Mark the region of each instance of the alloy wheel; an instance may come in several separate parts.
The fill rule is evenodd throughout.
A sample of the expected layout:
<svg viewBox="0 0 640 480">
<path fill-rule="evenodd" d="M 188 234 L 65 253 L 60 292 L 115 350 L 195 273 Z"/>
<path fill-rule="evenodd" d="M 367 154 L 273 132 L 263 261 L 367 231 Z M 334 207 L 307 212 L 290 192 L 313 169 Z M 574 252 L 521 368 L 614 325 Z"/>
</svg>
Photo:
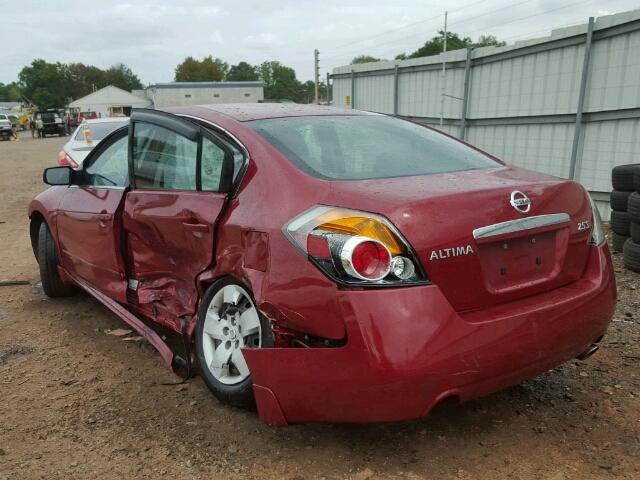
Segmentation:
<svg viewBox="0 0 640 480">
<path fill-rule="evenodd" d="M 246 380 L 250 373 L 241 350 L 243 348 L 260 348 L 262 343 L 262 331 L 258 312 L 248 292 L 239 285 L 231 284 L 224 287 L 215 294 L 207 308 L 202 339 L 203 353 L 207 367 L 216 380 L 227 385 L 234 385 Z"/>
</svg>

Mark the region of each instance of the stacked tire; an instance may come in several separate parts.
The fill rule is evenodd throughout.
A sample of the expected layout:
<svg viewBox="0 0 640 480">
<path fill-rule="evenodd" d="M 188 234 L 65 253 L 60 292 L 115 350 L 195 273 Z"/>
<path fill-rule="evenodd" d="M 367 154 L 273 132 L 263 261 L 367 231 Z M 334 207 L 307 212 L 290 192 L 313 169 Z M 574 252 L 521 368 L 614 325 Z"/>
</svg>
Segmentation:
<svg viewBox="0 0 640 480">
<path fill-rule="evenodd" d="M 640 164 L 615 166 L 612 172 L 612 178 L 613 190 L 610 197 L 611 213 L 611 227 L 613 231 L 613 250 L 623 253 L 623 263 L 627 269 L 640 273 Z"/>
</svg>

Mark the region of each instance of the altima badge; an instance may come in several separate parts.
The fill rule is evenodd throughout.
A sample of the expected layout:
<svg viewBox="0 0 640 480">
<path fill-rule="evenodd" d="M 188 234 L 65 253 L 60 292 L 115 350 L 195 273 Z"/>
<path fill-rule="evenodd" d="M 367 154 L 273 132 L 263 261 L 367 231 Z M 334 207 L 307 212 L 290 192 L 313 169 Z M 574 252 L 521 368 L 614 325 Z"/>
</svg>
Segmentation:
<svg viewBox="0 0 640 480">
<path fill-rule="evenodd" d="M 525 194 L 520 191 L 512 191 L 510 198 L 510 203 L 515 210 L 521 213 L 525 214 L 529 212 L 531 208 L 531 202 L 529 198 Z"/>
<path fill-rule="evenodd" d="M 472 254 L 474 253 L 474 251 L 470 244 L 465 246 L 460 246 L 435 250 L 432 251 L 430 257 L 430 261 L 436 260 L 440 260 L 452 257 L 462 256 Z"/>
</svg>

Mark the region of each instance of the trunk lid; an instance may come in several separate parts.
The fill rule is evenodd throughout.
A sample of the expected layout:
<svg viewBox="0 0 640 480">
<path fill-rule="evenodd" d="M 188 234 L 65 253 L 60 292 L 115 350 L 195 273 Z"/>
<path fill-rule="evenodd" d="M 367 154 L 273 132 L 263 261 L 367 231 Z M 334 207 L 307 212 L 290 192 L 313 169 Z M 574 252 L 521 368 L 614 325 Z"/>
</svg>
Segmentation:
<svg viewBox="0 0 640 480">
<path fill-rule="evenodd" d="M 384 215 L 399 229 L 415 250 L 430 280 L 441 289 L 455 309 L 460 312 L 484 308 L 557 288 L 579 279 L 585 267 L 588 255 L 592 220 L 589 200 L 583 188 L 578 183 L 510 167 L 421 176 L 358 181 L 331 182 L 330 204 L 374 212 Z M 510 204 L 513 191 L 523 192 L 531 201 L 530 210 L 523 214 Z"/>
</svg>

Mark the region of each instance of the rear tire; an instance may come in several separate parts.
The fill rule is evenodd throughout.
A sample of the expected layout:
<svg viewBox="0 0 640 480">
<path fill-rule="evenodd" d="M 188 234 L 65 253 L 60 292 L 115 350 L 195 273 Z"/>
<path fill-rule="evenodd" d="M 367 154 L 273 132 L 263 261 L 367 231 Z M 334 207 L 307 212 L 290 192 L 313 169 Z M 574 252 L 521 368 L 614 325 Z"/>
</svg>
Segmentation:
<svg viewBox="0 0 640 480">
<path fill-rule="evenodd" d="M 633 242 L 640 244 L 640 223 L 632 221 L 630 225 L 630 232 Z"/>
<path fill-rule="evenodd" d="M 38 240 L 38 261 L 42 286 L 45 294 L 51 298 L 69 296 L 75 293 L 76 289 L 74 286 L 66 284 L 62 281 L 58 271 L 58 260 L 55 242 L 50 232 L 46 223 L 42 222 L 39 229 Z"/>
<path fill-rule="evenodd" d="M 612 234 L 612 247 L 614 251 L 618 253 L 622 253 L 624 244 L 629 237 L 628 236 L 620 235 L 614 232 Z"/>
<path fill-rule="evenodd" d="M 612 169 L 612 185 L 615 190 L 626 191 L 634 191 L 634 177 L 635 171 L 639 168 L 638 164 L 628 164 L 624 165 L 617 166 Z"/>
<path fill-rule="evenodd" d="M 629 196 L 628 203 L 628 207 L 627 211 L 629 215 L 630 220 L 637 223 L 640 223 L 640 193 L 634 192 Z"/>
<path fill-rule="evenodd" d="M 626 268 L 632 271 L 640 273 L 640 244 L 634 242 L 630 238 L 624 243 L 623 256 L 623 262 Z"/>
<path fill-rule="evenodd" d="M 201 376 L 209 389 L 222 403 L 243 408 L 250 408 L 255 405 L 252 384 L 252 379 L 240 348 L 254 348 L 273 347 L 275 343 L 270 325 L 266 318 L 260 314 L 250 291 L 230 277 L 225 277 L 213 283 L 204 294 L 198 310 L 198 322 L 195 332 L 195 350 Z"/>
<path fill-rule="evenodd" d="M 627 211 L 628 199 L 632 192 L 613 190 L 610 195 L 610 205 L 612 210 L 617 211 L 623 212 Z"/>
<path fill-rule="evenodd" d="M 611 227 L 614 232 L 620 235 L 630 236 L 630 218 L 628 212 L 611 211 Z"/>
</svg>

